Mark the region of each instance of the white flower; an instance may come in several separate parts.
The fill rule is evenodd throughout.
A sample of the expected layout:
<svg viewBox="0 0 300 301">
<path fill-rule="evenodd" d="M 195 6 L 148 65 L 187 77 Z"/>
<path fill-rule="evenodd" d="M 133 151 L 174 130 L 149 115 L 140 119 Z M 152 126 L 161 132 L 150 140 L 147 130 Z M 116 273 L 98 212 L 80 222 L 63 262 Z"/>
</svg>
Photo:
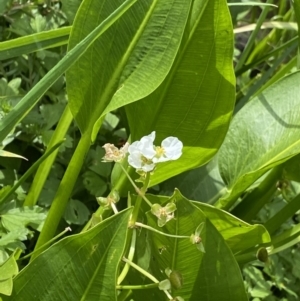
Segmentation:
<svg viewBox="0 0 300 301">
<path fill-rule="evenodd" d="M 164 162 L 172 160 L 177 160 L 182 154 L 183 143 L 177 138 L 175 137 L 168 137 L 162 141 L 161 147 L 156 147 L 156 154 L 152 161 L 155 163 Z"/>
<path fill-rule="evenodd" d="M 128 149 L 129 154 L 128 161 L 131 166 L 137 169 L 142 170 L 146 172 L 152 171 L 154 169 L 155 165 L 152 161 L 152 159 L 155 155 L 156 154 L 153 143 L 155 138 L 155 132 L 152 132 L 150 135 L 142 137 L 142 139 L 131 144 Z"/>
<path fill-rule="evenodd" d="M 105 156 L 102 158 L 104 162 L 119 162 L 123 159 L 124 159 L 128 151 L 129 144 L 127 141 L 126 143 L 123 147 L 119 149 L 112 144 L 106 143 L 103 147 L 105 150 Z"/>
<path fill-rule="evenodd" d="M 142 137 L 140 141 L 137 141 L 131 144 L 128 149 L 129 154 L 128 161 L 131 166 L 139 170 L 146 172 L 152 171 L 155 167 L 156 163 L 164 162 L 178 159 L 182 154 L 182 150 L 183 146 L 182 142 L 175 137 L 169 137 L 163 140 L 161 146 L 154 146 L 155 134 L 154 130 L 150 135 Z"/>
</svg>

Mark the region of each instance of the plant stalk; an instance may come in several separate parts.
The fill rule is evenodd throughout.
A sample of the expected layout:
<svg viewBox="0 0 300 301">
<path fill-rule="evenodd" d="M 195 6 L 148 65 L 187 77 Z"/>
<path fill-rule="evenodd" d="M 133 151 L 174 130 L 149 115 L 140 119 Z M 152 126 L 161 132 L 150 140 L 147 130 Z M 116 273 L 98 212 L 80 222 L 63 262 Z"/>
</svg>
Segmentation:
<svg viewBox="0 0 300 301">
<path fill-rule="evenodd" d="M 117 285 L 116 288 L 120 290 L 133 290 L 148 289 L 157 288 L 159 284 L 160 283 L 152 283 L 154 284 L 138 285 Z"/>
<path fill-rule="evenodd" d="M 84 161 L 86 155 L 90 147 L 91 141 L 90 139 L 91 135 L 91 131 L 89 131 L 84 133 L 79 142 L 70 162 L 62 180 L 55 196 L 44 225 L 34 250 L 38 249 L 54 236 L 58 225 L 65 211 L 68 201 L 70 197 Z M 43 249 L 35 254 L 31 257 L 31 260 L 35 258 Z"/>
<path fill-rule="evenodd" d="M 135 253 L 136 239 L 136 229 L 132 229 L 131 242 L 129 251 L 128 256 L 128 260 L 131 261 L 132 261 Z M 124 267 L 117 280 L 117 284 L 120 285 L 125 278 L 128 273 L 130 266 L 127 262 Z"/>
<path fill-rule="evenodd" d="M 46 180 L 50 172 L 52 166 L 58 153 L 58 149 L 52 153 L 39 167 L 30 188 L 24 203 L 24 206 L 32 206 L 36 204 Z M 52 147 L 64 138 L 71 123 L 73 119 L 73 117 L 71 113 L 68 105 L 67 105 L 52 136 L 49 144 L 47 148 L 46 155 Z"/>
<path fill-rule="evenodd" d="M 123 256 L 123 261 L 127 263 L 142 274 L 148 278 L 153 281 L 153 282 L 158 284 L 159 282 L 159 280 L 158 280 L 152 275 L 134 263 L 130 261 L 124 257 Z"/>
<path fill-rule="evenodd" d="M 143 197 L 145 194 L 147 190 L 150 180 L 150 173 L 147 173 L 146 176 L 145 182 L 142 188 L 139 190 L 140 192 L 137 197 L 136 200 L 132 214 L 132 215 L 129 222 L 129 227 L 135 227 L 135 224 L 137 220 L 139 212 Z"/>
<path fill-rule="evenodd" d="M 184 239 L 189 239 L 190 237 L 191 236 L 186 236 L 174 235 L 162 232 L 163 231 L 156 230 L 156 229 L 141 223 L 137 222 L 134 224 L 139 227 L 144 228 L 151 231 L 155 232 L 164 236 L 175 238 Z"/>
<path fill-rule="evenodd" d="M 34 254 L 35 253 L 48 246 L 53 242 L 55 241 L 66 233 L 70 231 L 72 231 L 70 227 L 67 227 L 65 230 L 44 244 L 44 245 L 23 257 L 18 260 L 21 261 L 28 258 Z"/>
</svg>

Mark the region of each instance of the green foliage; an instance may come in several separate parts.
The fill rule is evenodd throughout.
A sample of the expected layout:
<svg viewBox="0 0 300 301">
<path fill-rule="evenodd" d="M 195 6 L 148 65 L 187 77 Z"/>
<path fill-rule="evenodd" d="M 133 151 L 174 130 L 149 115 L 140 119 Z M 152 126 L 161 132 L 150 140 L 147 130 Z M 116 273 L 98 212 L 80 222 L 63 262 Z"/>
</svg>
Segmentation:
<svg viewBox="0 0 300 301">
<path fill-rule="evenodd" d="M 296 300 L 299 295 L 298 249 L 300 228 L 299 217 L 300 177 L 298 107 L 299 94 L 299 39 L 296 34 L 299 17 L 299 1 L 269 0 L 265 2 L 212 0 L 126 0 L 31 0 L 5 0 L 0 3 L 0 190 L 0 295 L 5 300 L 166 300 Z M 150 163 L 158 166 L 151 172 L 136 171 L 131 163 L 140 159 L 143 167 Z M 172 136 L 183 142 L 182 156 L 173 157 L 176 147 Z M 74 234 L 59 240 L 66 233 L 65 226 L 71 226 Z M 155 157 L 143 153 L 151 143 Z M 156 131 L 156 141 L 150 142 L 146 136 Z M 131 143 L 129 164 L 127 158 L 127 140 Z M 137 148 L 141 138 L 145 147 L 143 151 Z M 171 145 L 160 144 L 167 139 Z"/>
<path fill-rule="evenodd" d="M 300 149 L 298 144 L 299 138 L 299 118 L 297 108 L 300 101 L 300 91 L 298 83 L 300 78 L 300 73 L 293 73 L 268 88 L 246 105 L 243 108 L 235 117 L 232 122 L 225 140 L 220 150 L 218 157 L 219 166 L 221 175 L 228 187 L 229 192 L 227 196 L 220 200 L 220 206 L 224 208 L 229 208 L 240 194 L 245 190 L 269 169 L 282 163 L 298 153 Z M 286 102 L 282 103 L 282 92 Z M 286 138 L 288 134 L 289 139 Z"/>
<path fill-rule="evenodd" d="M 14 255 L 11 255 L 8 260 L 5 261 L 0 267 L 0 293 L 6 295 L 11 295 L 13 284 L 13 276 L 15 276 L 18 272 L 18 266 L 15 260 Z"/>
<path fill-rule="evenodd" d="M 130 214 L 130 209 L 120 214 L 106 220 L 87 232 L 66 238 L 51 247 L 18 275 L 15 280 L 13 294 L 6 300 L 32 300 L 33 296 L 41 300 L 59 300 L 63 294 L 70 300 L 105 300 L 115 300 L 117 292 L 114 288 L 119 262 L 123 254 L 128 230 L 126 226 L 128 218 Z M 28 280 L 29 276 L 36 285 L 34 286 Z M 50 283 L 44 280 L 49 279 Z M 68 279 L 67 286 L 65 279 Z"/>
<path fill-rule="evenodd" d="M 231 116 L 235 81 L 232 68 L 232 48 L 233 36 L 231 30 L 231 25 L 225 1 L 194 1 L 191 10 L 191 16 L 185 30 L 185 35 L 173 66 L 164 82 L 151 94 L 137 103 L 126 107 L 130 130 L 133 140 L 137 139 L 153 130 L 157 131 L 159 141 L 168 136 L 177 136 L 185 146 L 183 155 L 177 162 L 167 163 L 158 168 L 152 180 L 152 184 L 158 183 L 174 175 L 206 163 L 216 152 L 223 141 Z M 135 115 L 142 116 L 138 121 Z M 146 117 L 149 122 L 143 122 Z"/>
<path fill-rule="evenodd" d="M 200 252 L 195 245 L 191 244 L 189 240 L 177 239 L 167 237 L 154 233 L 151 236 L 153 240 L 152 251 L 154 257 L 151 262 L 153 270 L 159 271 L 162 267 L 177 271 L 182 275 L 184 283 L 180 289 L 176 290 L 176 295 L 183 297 L 186 300 L 196 300 L 203 297 L 207 300 L 220 300 L 225 293 L 232 300 L 247 300 L 238 266 L 231 252 L 224 240 L 204 213 L 181 195 L 178 191 L 172 197 L 175 201 L 177 209 L 176 218 L 166 224 L 165 233 L 190 236 L 202 222 L 205 225 L 201 235 L 204 247 L 205 253 Z M 148 224 L 154 228 L 158 228 L 156 220 L 150 212 L 147 215 Z M 228 274 L 233 275 L 228 283 L 226 276 Z M 205 286 L 200 285 L 206 282 Z"/>
<path fill-rule="evenodd" d="M 2 203 L 0 208 L 1 218 L 0 229 L 1 233 L 0 244 L 0 262 L 3 263 L 14 250 L 18 248 L 25 250 L 25 246 L 22 242 L 32 235 L 33 231 L 30 228 L 41 231 L 44 221 L 47 215 L 47 211 L 45 209 L 38 206 L 30 207 L 18 207 L 16 201 L 11 201 L 6 203 Z"/>
</svg>

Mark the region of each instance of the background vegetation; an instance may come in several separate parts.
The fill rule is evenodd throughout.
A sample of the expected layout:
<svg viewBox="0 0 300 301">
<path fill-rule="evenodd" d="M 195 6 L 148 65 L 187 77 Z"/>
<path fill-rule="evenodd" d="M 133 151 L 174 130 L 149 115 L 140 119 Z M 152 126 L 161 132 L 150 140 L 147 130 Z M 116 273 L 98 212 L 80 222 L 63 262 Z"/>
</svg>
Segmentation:
<svg viewBox="0 0 300 301">
<path fill-rule="evenodd" d="M 0 158 L 0 196 L 5 196 L 0 205 L 1 222 L 0 220 L 0 262 L 4 262 L 15 249 L 19 248 L 28 254 L 34 250 L 38 234 L 53 199 L 81 136 L 77 123 L 73 121 L 65 136 L 65 141 L 60 145 L 57 157 L 51 168 L 51 171 L 43 187 L 36 206 L 24 211 L 21 206 L 25 200 L 34 177 L 34 173 L 30 174 L 10 196 L 6 197 L 6 193 L 44 154 L 67 103 L 66 83 L 65 76 L 61 76 L 59 80 L 46 92 L 38 103 L 6 138 L 2 141 L 1 148 L 24 157 L 28 160 L 8 158 L 4 152 Z M 5 48 L 5 44 L 0 44 L 0 118 L 6 116 L 12 109 L 66 54 L 70 29 L 81 0 L 2 0 L 0 4 L 0 41 L 2 42 L 46 31 L 64 28 L 60 35 L 55 41 L 56 45 L 47 45 L 47 41 L 39 41 L 35 44 L 38 51 L 33 51 L 21 45 L 10 52 Z M 250 100 L 279 79 L 296 70 L 298 53 L 297 18 L 291 2 L 284 0 L 266 1 L 278 7 L 273 7 L 246 5 L 230 7 L 235 36 L 235 47 L 233 61 L 237 80 L 235 114 Z M 79 233 L 98 207 L 96 197 L 106 196 L 109 192 L 112 164 L 100 162 L 105 152 L 101 147 L 106 141 L 122 147 L 130 133 L 129 126 L 124 107 L 107 114 L 94 143 L 89 150 L 58 229 L 57 234 L 70 225 L 74 233 Z M 245 285 L 251 300 L 297 300 L 300 295 L 300 259 L 299 244 L 293 241 L 293 246 L 269 257 L 267 264 L 255 260 L 246 264 L 241 264 Z M 297 155 L 253 184 L 249 198 L 255 198 L 255 193 L 265 197 L 266 201 L 259 203 L 253 213 L 246 213 L 237 206 L 233 214 L 248 222 L 264 223 L 279 212 L 286 204 L 290 204 L 300 192 L 300 159 Z M 175 186 L 188 198 L 212 204 L 223 194 L 225 185 L 216 168 L 216 163 L 214 159 L 206 165 L 182 174 L 152 187 L 149 192 L 171 195 Z M 299 223 L 298 205 L 294 206 L 294 215 L 286 215 L 280 228 L 273 228 L 276 234 L 295 228 Z M 272 186 L 261 185 L 267 177 L 273 177 Z M 260 124 L 262 134 L 265 130 L 263 119 Z M 235 2 L 244 3 L 248 1 L 231 0 L 228 4 Z M 20 263 L 20 268 L 29 262 L 25 260 Z M 121 199 L 119 207 L 125 206 Z"/>
</svg>

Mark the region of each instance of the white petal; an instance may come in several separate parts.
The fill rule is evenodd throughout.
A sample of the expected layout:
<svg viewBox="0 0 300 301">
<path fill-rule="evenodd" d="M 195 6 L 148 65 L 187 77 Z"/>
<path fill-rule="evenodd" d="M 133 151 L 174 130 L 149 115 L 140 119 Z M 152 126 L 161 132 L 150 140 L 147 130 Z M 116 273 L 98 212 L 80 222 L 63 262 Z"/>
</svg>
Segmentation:
<svg viewBox="0 0 300 301">
<path fill-rule="evenodd" d="M 155 139 L 156 132 L 154 131 L 152 131 L 151 134 L 150 134 L 146 136 L 142 137 L 140 141 L 142 142 L 146 140 L 147 141 L 151 141 L 153 143 Z"/>
<path fill-rule="evenodd" d="M 152 161 L 155 163 L 159 163 L 168 161 L 171 160 L 167 157 L 163 155 L 159 157 L 153 157 Z"/>
<path fill-rule="evenodd" d="M 168 137 L 162 141 L 162 147 L 164 148 L 165 152 L 164 156 L 168 158 L 170 160 L 175 160 L 179 158 L 182 154 L 182 150 L 183 146 L 182 142 L 177 138 L 175 137 Z"/>
<path fill-rule="evenodd" d="M 149 172 L 153 170 L 155 168 L 155 164 L 153 163 L 151 164 L 147 164 L 143 165 L 141 169 L 145 172 Z"/>
<path fill-rule="evenodd" d="M 155 146 L 151 143 L 152 144 L 145 144 L 141 146 L 140 151 L 142 155 L 148 159 L 152 159 L 155 155 L 156 153 L 154 147 Z"/>
<path fill-rule="evenodd" d="M 135 141 L 137 142 L 133 142 L 128 148 L 128 151 L 130 154 L 134 152 L 139 151 L 138 145 L 139 143 L 139 141 Z"/>
<path fill-rule="evenodd" d="M 162 147 L 165 148 L 176 148 L 181 147 L 181 149 L 183 145 L 181 141 L 176 137 L 168 137 L 162 141 Z"/>
<path fill-rule="evenodd" d="M 140 152 L 136 151 L 137 152 L 131 152 L 129 156 L 128 157 L 128 163 L 133 167 L 139 169 L 142 167 L 142 163 L 143 163 L 141 159 L 141 155 Z"/>
<path fill-rule="evenodd" d="M 148 159 L 152 159 L 155 154 L 155 150 L 154 147 L 153 142 L 155 138 L 155 132 L 153 131 L 150 135 L 142 137 L 140 141 L 137 141 L 133 143 L 129 146 L 128 151 L 130 153 L 138 151 L 139 152 L 145 157 Z"/>
</svg>

